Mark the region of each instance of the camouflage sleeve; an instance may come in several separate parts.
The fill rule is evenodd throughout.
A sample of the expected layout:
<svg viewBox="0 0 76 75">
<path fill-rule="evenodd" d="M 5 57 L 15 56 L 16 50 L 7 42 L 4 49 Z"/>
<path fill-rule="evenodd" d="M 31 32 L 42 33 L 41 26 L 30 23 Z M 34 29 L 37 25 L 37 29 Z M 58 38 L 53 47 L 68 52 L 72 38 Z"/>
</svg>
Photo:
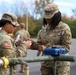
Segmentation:
<svg viewBox="0 0 76 75">
<path fill-rule="evenodd" d="M 41 40 L 40 39 L 40 35 L 41 29 L 38 33 L 37 37 L 37 41 L 35 42 L 34 40 L 30 48 L 31 49 L 37 50 L 38 49 L 38 45 L 39 45 Z"/>
<path fill-rule="evenodd" d="M 5 39 L 1 45 L 2 47 L 1 55 L 0 56 L 11 57 L 17 57 L 22 56 L 26 56 L 26 53 L 23 51 L 19 49 L 19 50 L 14 46 L 13 45 L 13 44 L 10 39 Z"/>
<path fill-rule="evenodd" d="M 16 56 L 15 51 L 14 53 L 15 49 L 14 50 L 13 46 L 11 42 L 11 40 L 7 39 L 8 40 L 3 41 L 2 46 L 1 44 L 3 51 L 2 49 L 3 53 L 3 56 L 12 57 Z"/>
<path fill-rule="evenodd" d="M 67 48 L 66 49 L 68 53 L 71 47 L 71 41 L 72 37 L 70 29 L 65 29 L 67 30 L 62 31 L 61 38 L 61 47 Z"/>
<path fill-rule="evenodd" d="M 28 31 L 27 33 L 27 37 L 30 38 L 30 35 Z"/>
<path fill-rule="evenodd" d="M 19 57 L 23 57 L 27 55 L 27 53 L 19 49 L 18 49 L 14 52 L 16 52 L 16 56 Z"/>
</svg>

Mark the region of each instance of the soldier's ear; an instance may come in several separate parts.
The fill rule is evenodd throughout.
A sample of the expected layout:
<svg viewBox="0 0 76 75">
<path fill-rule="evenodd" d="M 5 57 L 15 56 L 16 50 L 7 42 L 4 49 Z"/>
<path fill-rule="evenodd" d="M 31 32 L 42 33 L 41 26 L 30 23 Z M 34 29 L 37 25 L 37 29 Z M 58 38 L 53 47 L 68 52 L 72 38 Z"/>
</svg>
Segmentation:
<svg viewBox="0 0 76 75">
<path fill-rule="evenodd" d="M 8 27 L 9 25 L 9 23 L 7 23 L 6 22 L 5 27 Z"/>
</svg>

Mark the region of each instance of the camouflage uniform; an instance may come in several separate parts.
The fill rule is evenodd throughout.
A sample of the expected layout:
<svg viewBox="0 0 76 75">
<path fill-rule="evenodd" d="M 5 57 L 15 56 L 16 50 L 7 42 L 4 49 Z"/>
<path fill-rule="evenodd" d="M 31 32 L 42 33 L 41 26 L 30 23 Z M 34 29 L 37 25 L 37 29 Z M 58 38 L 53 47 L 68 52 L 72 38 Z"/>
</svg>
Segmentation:
<svg viewBox="0 0 76 75">
<path fill-rule="evenodd" d="M 60 23 L 55 27 L 56 28 L 52 30 L 52 28 L 51 30 L 49 24 L 46 25 L 42 27 L 43 28 L 39 31 L 37 39 L 37 43 L 40 44 L 45 45 L 47 47 L 51 47 L 55 46 L 62 47 L 66 48 L 67 52 L 68 53 L 70 49 L 71 45 L 71 40 L 72 36 L 71 35 L 71 31 L 68 25 L 62 22 L 58 22 Z M 70 75 L 70 62 L 62 61 L 57 61 L 56 64 L 56 75 Z M 58 6 L 56 4 L 52 3 L 51 3 L 47 5 L 46 5 L 44 9 L 45 13 L 44 11 L 44 18 L 49 19 L 51 19 L 54 15 L 55 14 L 59 11 Z M 53 68 L 54 62 L 52 61 L 44 61 L 43 63 L 42 61 L 41 69 L 42 75 L 53 75 Z M 35 43 L 33 46 L 34 48 Z"/>
<path fill-rule="evenodd" d="M 24 39 L 30 38 L 30 35 L 24 28 L 19 30 L 15 33 L 15 40 L 17 36 L 20 35 L 21 41 L 22 42 L 26 40 Z M 27 52 L 26 54 L 26 49 L 23 45 L 25 44 L 23 43 L 22 43 L 18 45 L 17 48 L 18 49 L 22 49 L 20 50 L 24 51 L 26 57 Z M 25 26 L 24 23 L 19 24 Z"/>
<path fill-rule="evenodd" d="M 5 31 L 1 30 L 0 33 L 0 50 L 1 56 L 11 57 L 15 57 L 13 56 L 17 54 L 14 53 L 14 50 L 15 52 L 14 45 L 10 36 L 8 35 L 7 34 Z M 2 68 L 0 70 L 0 75 L 9 75 L 9 68 L 4 68 L 6 69 Z M 9 42 L 9 43 L 8 44 L 8 42 Z M 11 43 L 12 43 L 12 44 L 11 45 Z"/>
<path fill-rule="evenodd" d="M 0 57 L 4 56 L 7 57 L 16 57 L 17 55 L 21 55 L 19 54 L 17 54 L 16 51 L 16 47 L 12 39 L 7 32 L 2 29 L 0 31 Z M 18 22 L 17 24 L 17 20 L 16 16 L 13 15 L 9 13 L 4 13 L 1 20 L 0 21 L 0 26 L 2 27 L 4 26 L 1 26 L 1 24 L 2 20 L 9 21 L 10 21 L 12 25 L 17 26 L 19 26 Z M 10 74 L 9 70 L 9 66 L 6 68 L 0 68 L 0 75 L 9 75 Z M 21 53 L 21 51 L 19 52 Z"/>
<path fill-rule="evenodd" d="M 39 31 L 38 36 L 38 44 L 40 41 L 43 45 L 47 46 L 50 45 L 51 48 L 53 45 L 54 45 L 62 47 L 65 47 L 67 50 L 68 52 L 70 50 L 71 42 L 71 33 L 70 29 L 67 24 L 60 22 L 59 25 L 53 30 L 49 30 L 51 31 L 47 30 L 47 32 L 44 27 Z M 55 75 L 63 75 L 61 74 L 66 75 L 70 75 L 69 70 L 70 72 L 70 65 L 69 67 L 70 63 L 71 62 L 67 62 L 57 61 L 57 74 Z M 43 62 L 41 69 L 42 73 L 42 75 L 51 75 L 53 74 L 48 74 L 48 70 L 47 72 L 48 69 L 50 73 L 51 72 L 53 67 L 53 62 L 51 61 L 49 62 L 45 61 L 47 62 Z M 47 26 L 48 28 L 50 27 L 48 26 Z M 50 71 L 49 69 L 50 67 Z"/>
<path fill-rule="evenodd" d="M 24 23 L 20 23 L 20 28 L 21 26 L 24 27 L 16 32 L 15 37 L 15 38 L 19 35 L 20 35 L 21 41 L 21 42 L 25 41 L 26 38 L 30 38 L 30 34 L 24 29 L 25 28 L 25 24 Z M 27 54 L 26 49 L 24 46 L 24 43 L 22 43 L 18 45 L 17 46 L 18 51 L 19 49 L 23 51 L 25 54 L 23 57 L 26 57 Z M 25 65 L 21 64 L 21 68 L 20 72 L 24 72 L 24 69 Z M 16 71 L 16 68 L 13 69 L 15 69 L 14 72 Z"/>
<path fill-rule="evenodd" d="M 20 36 L 22 42 L 25 41 L 26 38 L 30 38 L 30 34 L 24 29 L 20 29 L 22 30 L 17 31 L 15 35 L 15 39 L 17 36 L 17 35 L 21 35 Z M 22 43 L 18 45 L 17 48 L 18 49 L 22 49 L 20 50 L 24 51 L 26 57 L 27 52 L 26 54 L 26 48 L 24 47 L 24 43 Z"/>
</svg>

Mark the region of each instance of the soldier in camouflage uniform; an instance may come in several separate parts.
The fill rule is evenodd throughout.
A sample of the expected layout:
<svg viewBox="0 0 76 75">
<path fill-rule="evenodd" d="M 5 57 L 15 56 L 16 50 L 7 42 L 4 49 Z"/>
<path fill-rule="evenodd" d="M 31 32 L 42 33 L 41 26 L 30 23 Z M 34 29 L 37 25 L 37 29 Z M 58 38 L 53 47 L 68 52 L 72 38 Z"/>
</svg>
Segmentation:
<svg viewBox="0 0 76 75">
<path fill-rule="evenodd" d="M 31 38 L 30 37 L 29 31 L 28 33 L 25 29 L 25 24 L 24 23 L 20 23 L 20 27 L 18 28 L 20 28 L 15 34 L 15 40 L 17 36 L 20 35 L 21 43 L 17 45 L 17 44 L 16 42 L 17 49 L 22 49 L 20 50 L 24 51 L 25 55 L 24 57 L 26 57 L 27 53 L 25 47 L 23 45 L 25 44 L 22 42 L 26 41 L 27 38 Z M 21 64 L 21 68 L 20 72 L 22 73 L 25 72 L 24 68 L 25 70 L 25 65 Z M 14 72 L 16 72 L 16 68 L 14 68 Z"/>
<path fill-rule="evenodd" d="M 1 20 L 0 21 L 0 27 L 2 27 L 2 29 L 0 31 L 0 57 L 4 56 L 10 58 L 8 57 L 13 57 L 25 55 L 25 53 L 21 50 L 17 50 L 15 45 L 12 39 L 9 35 L 9 34 L 14 32 L 17 25 L 18 27 L 19 25 L 17 22 L 17 17 L 9 13 L 4 13 L 2 16 Z M 9 65 L 7 68 L 0 68 L 0 75 L 10 75 L 9 69 Z M 27 50 L 31 45 L 31 41 L 28 41 L 28 44 L 24 44 L 24 45 Z"/>
<path fill-rule="evenodd" d="M 47 4 L 44 9 L 43 24 L 42 29 L 39 31 L 37 39 L 37 44 L 36 43 L 33 42 L 32 47 L 30 48 L 34 49 L 33 48 L 41 50 L 43 50 L 43 46 L 42 48 L 43 44 L 45 47 L 50 47 L 50 48 L 54 46 L 55 48 L 56 46 L 65 48 L 67 52 L 66 55 L 67 55 L 70 49 L 71 45 L 71 40 L 72 36 L 71 35 L 71 31 L 68 25 L 62 22 L 61 21 L 61 12 L 59 10 L 57 5 L 53 3 L 49 3 L 51 4 Z M 56 75 L 70 75 L 70 62 L 62 61 L 57 61 L 56 68 Z M 54 62 L 52 61 L 44 61 L 43 63 L 42 61 L 41 70 L 42 75 L 53 75 L 53 68 Z M 40 46 L 37 47 L 37 46 L 38 43 Z"/>
</svg>

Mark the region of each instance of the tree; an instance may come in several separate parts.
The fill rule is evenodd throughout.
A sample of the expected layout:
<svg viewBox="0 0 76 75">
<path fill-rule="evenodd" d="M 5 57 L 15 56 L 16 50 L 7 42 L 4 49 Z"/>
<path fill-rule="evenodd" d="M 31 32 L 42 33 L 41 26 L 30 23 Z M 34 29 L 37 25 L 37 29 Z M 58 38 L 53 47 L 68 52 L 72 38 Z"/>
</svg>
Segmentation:
<svg viewBox="0 0 76 75">
<path fill-rule="evenodd" d="M 1 5 L 0 9 L 0 13 L 4 13 L 9 11 L 9 7 L 7 6 L 10 4 L 8 4 L 3 1 L 2 2 L 1 4 L 0 2 L 0 7 Z M 7 5 L 6 6 L 6 4 L 7 4 Z"/>
<path fill-rule="evenodd" d="M 76 9 L 72 9 L 72 11 L 74 14 L 75 17 L 76 15 Z"/>
<path fill-rule="evenodd" d="M 47 4 L 53 1 L 53 0 L 52 1 L 48 0 L 35 0 L 35 6 L 34 10 L 35 14 L 35 18 L 39 18 L 37 17 L 41 18 L 43 14 L 43 10 L 46 4 Z"/>
<path fill-rule="evenodd" d="M 17 1 L 16 4 L 15 2 L 11 8 L 13 10 L 11 10 L 14 14 L 18 16 L 23 16 L 21 15 L 27 14 L 27 9 L 26 4 L 23 0 L 21 1 Z"/>
<path fill-rule="evenodd" d="M 34 36 L 35 34 L 35 32 L 34 32 L 36 28 L 36 25 L 34 21 L 33 22 L 33 17 L 29 16 L 28 17 L 28 26 L 29 30 L 28 30 L 31 36 Z M 24 14 L 23 16 L 19 16 L 18 19 L 18 20 L 19 25 L 22 21 L 25 25 L 25 30 L 26 28 L 26 15 Z M 18 30 L 18 29 L 17 28 L 17 30 Z"/>
<path fill-rule="evenodd" d="M 72 38 L 76 38 L 76 34 L 75 36 L 76 30 L 76 25 L 75 27 L 76 23 L 76 20 L 73 16 L 69 17 L 68 18 L 65 14 L 63 17 L 62 15 L 62 21 L 68 24 L 71 30 L 72 34 Z"/>
</svg>

